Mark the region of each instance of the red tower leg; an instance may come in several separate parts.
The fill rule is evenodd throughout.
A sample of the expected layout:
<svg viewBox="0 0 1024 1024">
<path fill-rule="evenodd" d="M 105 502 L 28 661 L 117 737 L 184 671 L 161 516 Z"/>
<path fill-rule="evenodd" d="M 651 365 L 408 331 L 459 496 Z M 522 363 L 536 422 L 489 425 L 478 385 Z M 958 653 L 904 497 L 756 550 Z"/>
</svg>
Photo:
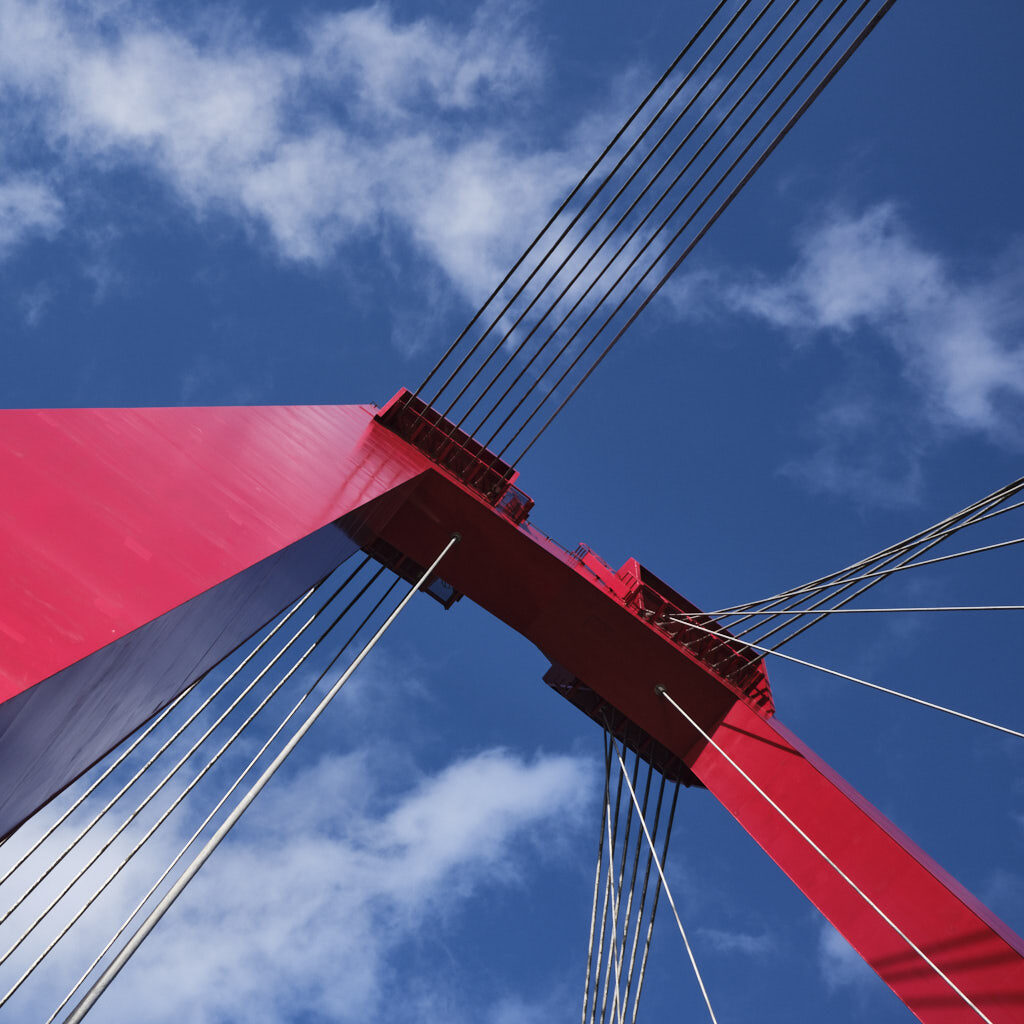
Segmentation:
<svg viewBox="0 0 1024 1024">
<path fill-rule="evenodd" d="M 556 664 L 547 679 L 553 687 L 675 775 L 705 784 L 919 1017 L 931 1024 L 983 1019 L 999 1024 L 1024 1021 L 1024 943 L 776 721 L 762 665 L 741 644 L 724 653 L 677 623 L 696 609 L 632 560 L 616 572 L 583 547 L 569 554 L 525 521 L 530 502 L 510 484 L 515 475 L 433 414 L 427 419 L 399 395 L 381 425 L 369 407 L 179 410 L 122 410 L 0 414 L 0 473 L 9 484 L 0 513 L 0 681 L 0 808 L 37 806 L 187 683 L 204 661 L 178 662 L 167 653 L 189 646 L 198 622 L 215 624 L 221 646 L 242 638 L 246 595 L 273 605 L 294 585 L 328 569 L 350 541 L 427 564 L 455 530 L 464 538 L 445 563 L 445 580 L 528 638 Z M 121 654 L 134 649 L 166 662 L 157 688 L 142 686 Z M 693 720 L 689 722 L 654 691 L 659 683 Z M 101 719 L 116 704 L 116 729 L 103 731 Z M 344 545 L 332 523 L 347 515 Z"/>
<path fill-rule="evenodd" d="M 1024 942 L 775 719 L 766 719 L 738 701 L 689 765 L 697 776 L 919 1018 L 932 1024 L 982 1020 L 970 1002 L 989 1020 L 1007 1024 L 1024 1020 Z"/>
</svg>

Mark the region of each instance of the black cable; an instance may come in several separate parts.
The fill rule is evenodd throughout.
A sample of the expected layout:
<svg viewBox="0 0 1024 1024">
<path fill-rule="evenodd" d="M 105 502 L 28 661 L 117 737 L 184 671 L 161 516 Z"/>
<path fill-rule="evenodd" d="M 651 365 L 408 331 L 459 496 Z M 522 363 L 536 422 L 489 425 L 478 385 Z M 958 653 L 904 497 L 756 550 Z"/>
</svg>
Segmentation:
<svg viewBox="0 0 1024 1024">
<path fill-rule="evenodd" d="M 732 115 L 824 0 L 816 0 L 814 5 L 762 68 L 725 115 L 637 224 L 533 355 L 476 428 L 479 430 L 565 325 L 606 272 L 612 267 L 650 218 L 728 121 Z M 792 69 L 792 63 L 741 126 L 737 129 L 684 197 L 648 238 L 627 266 L 538 377 L 541 381 L 562 356 L 599 308 L 652 245 L 659 234 L 690 196 L 708 172 L 726 152 L 766 100 Z M 577 281 L 603 247 L 619 228 L 658 177 L 668 166 L 733 83 L 765 45 L 795 5 L 795 1 L 769 31 L 705 113 L 622 216 L 544 315 L 544 319 Z M 535 381 L 484 443 L 487 448 L 500 433 L 537 386 Z M 499 376 L 512 360 L 511 356 Z"/>
<path fill-rule="evenodd" d="M 492 302 L 497 297 L 527 256 L 579 192 L 596 169 L 619 141 L 625 132 L 675 69 L 710 23 L 730 0 L 720 0 L 688 43 L 684 47 L 573 189 L 483 304 L 449 348 L 429 372 L 413 394 L 417 396 L 452 354 L 475 323 Z M 585 210 L 632 151 L 631 147 L 594 193 L 583 209 Z M 641 140 L 651 126 L 662 115 L 660 110 L 637 139 L 634 146 Z M 450 376 L 429 404 L 435 404 L 440 394 L 452 380 Z M 530 278 L 554 250 L 554 245 L 530 275 Z"/>
<path fill-rule="evenodd" d="M 633 258 L 607 290 L 604 296 L 562 346 L 540 375 L 542 380 L 575 340 L 608 298 L 636 265 L 661 232 L 689 199 L 722 157 L 727 153 L 767 101 L 792 72 L 848 0 L 841 0 L 838 4 L 800 49 L 762 97 L 666 216 L 648 241 Z M 500 455 L 510 447 L 532 419 L 585 355 L 651 272 L 665 256 L 747 154 L 752 146 L 786 107 L 807 78 L 849 26 L 849 21 L 815 60 L 798 83 L 774 110 L 739 155 L 718 179 L 690 215 L 573 360 L 501 450 Z M 619 337 L 644 307 L 644 302 L 620 332 Z M 596 362 L 568 397 L 572 396 L 597 364 Z M 863 0 L 855 18 L 871 0 Z M 547 428 L 547 422 L 540 432 Z"/>
<path fill-rule="evenodd" d="M 886 579 L 902 566 L 913 563 L 924 554 L 957 532 L 973 524 L 973 517 L 927 544 L 908 558 L 898 564 L 890 571 L 868 581 L 841 601 L 836 607 L 841 608 L 871 588 Z M 774 645 L 772 649 L 777 650 L 826 617 L 822 614 L 805 623 Z M 763 643 L 764 639 L 778 632 L 795 619 L 791 619 L 772 629 L 756 642 Z M 997 499 L 994 505 L 1008 499 L 1006 498 Z M 848 588 L 844 587 L 836 593 L 841 593 Z M 984 510 L 989 511 L 990 505 Z"/>
<path fill-rule="evenodd" d="M 805 100 L 705 224 L 602 352 L 523 450 L 513 464 L 519 463 L 615 346 L 625 332 L 649 304 L 683 261 L 693 250 L 806 111 L 838 73 L 871 32 L 894 5 L 897 0 L 885 0 L 882 6 L 859 33 L 844 53 Z M 820 57 L 792 91 L 797 91 L 822 58 Z M 850 25 L 867 5 L 866 0 L 846 25 Z M 742 159 L 757 137 L 755 137 L 737 160 Z M 682 233 L 682 227 L 673 240 Z"/>
<path fill-rule="evenodd" d="M 497 343 L 476 372 L 445 411 L 446 415 L 490 362 L 502 349 L 533 307 L 570 261 L 670 135 L 776 1 L 768 0 L 700 86 L 687 101 L 668 127 L 574 245 L 538 292 Z M 534 334 L 653 185 L 696 131 L 778 26 L 778 22 L 736 73 L 623 214 L 554 301 L 507 358 L 505 362 L 461 417 L 456 426 L 461 426 L 531 339 Z M 744 4 L 686 76 L 683 85 L 717 45 L 744 9 Z M 504 394 L 481 421 L 473 433 L 477 432 L 504 399 Z M 788 13 L 800 0 L 792 0 Z"/>
<path fill-rule="evenodd" d="M 1007 484 L 940 521 L 853 564 L 769 597 L 722 608 L 710 613 L 717 618 L 735 618 L 738 614 L 752 610 L 740 620 L 764 613 L 788 597 L 795 597 L 802 600 L 808 595 L 837 584 L 844 579 L 894 552 L 900 553 L 907 550 L 957 521 L 964 516 L 976 511 L 989 500 L 1013 490 L 1020 489 L 1024 482 L 1024 476 Z M 976 521 L 980 522 L 1024 506 L 1023 502 L 985 514 Z M 739 623 L 733 622 L 732 629 Z"/>
</svg>

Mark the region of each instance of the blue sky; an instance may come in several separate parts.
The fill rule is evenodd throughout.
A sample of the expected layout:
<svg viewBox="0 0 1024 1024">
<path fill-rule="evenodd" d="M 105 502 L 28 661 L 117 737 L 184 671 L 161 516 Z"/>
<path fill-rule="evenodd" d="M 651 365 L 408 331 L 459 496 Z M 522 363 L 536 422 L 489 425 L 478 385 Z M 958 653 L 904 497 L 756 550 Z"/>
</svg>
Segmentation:
<svg viewBox="0 0 1024 1024">
<path fill-rule="evenodd" d="M 402 385 L 415 385 L 696 25 L 706 4 L 184 4 L 0 2 L 0 343 L 4 407 L 383 402 Z M 570 548 L 583 539 L 615 566 L 631 555 L 708 609 L 764 595 L 834 569 L 943 517 L 1019 474 L 1024 400 L 1024 259 L 1018 47 L 1024 16 L 1017 3 L 902 0 L 520 469 L 537 525 Z M 592 725 L 540 683 L 546 663 L 528 644 L 464 602 L 447 614 L 420 600 L 243 829 L 96 1012 L 101 1021 L 161 1021 L 441 1020 L 528 1024 L 578 1013 L 598 816 L 600 739 Z M 781 664 L 772 673 L 779 717 L 1020 933 L 1024 928 L 1024 754 L 1019 743 Z M 682 797 L 669 874 L 721 1021 L 905 1021 L 911 1016 L 848 952 L 783 876 L 705 793 Z M 1024 727 L 1012 612 L 999 616 L 836 617 L 792 645 L 792 653 L 1017 727 Z M 1011 552 L 906 574 L 872 593 L 891 605 L 1021 603 L 1021 555 Z M 700 1019 L 700 998 L 666 914 L 661 920 L 644 1012 Z M 965 547 L 1023 534 L 1012 514 L 965 535 Z"/>
</svg>

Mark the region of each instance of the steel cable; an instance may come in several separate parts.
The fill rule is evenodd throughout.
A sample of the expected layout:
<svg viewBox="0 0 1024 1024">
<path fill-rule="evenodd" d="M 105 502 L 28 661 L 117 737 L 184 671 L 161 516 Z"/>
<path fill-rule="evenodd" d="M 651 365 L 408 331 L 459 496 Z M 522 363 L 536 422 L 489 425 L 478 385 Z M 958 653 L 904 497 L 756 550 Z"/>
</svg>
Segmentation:
<svg viewBox="0 0 1024 1024">
<path fill-rule="evenodd" d="M 288 671 L 269 691 L 231 736 L 146 832 L 121 862 L 92 894 L 59 933 L 21 976 L 15 984 L 0 1000 L 0 1008 L 9 1000 L 71 928 L 114 880 L 158 829 L 204 777 L 326 637 L 334 627 L 384 570 L 382 566 L 348 606 L 304 652 Z M 0 963 L 4 963 L 116 840 L 256 685 L 303 631 L 299 632 L 200 737 L 189 751 L 171 770 L 92 856 L 87 863 L 4 955 Z M 310 622 L 314 621 L 349 583 L 354 576 L 354 572 Z"/>
<path fill-rule="evenodd" d="M 640 967 L 631 1020 L 631 1024 L 636 1024 L 639 1003 L 646 974 L 646 968 L 652 940 L 654 924 L 662 888 L 662 872 L 658 871 L 652 908 L 647 930 Z M 661 856 L 661 866 L 665 863 L 672 833 L 680 786 L 678 780 L 675 784 L 673 794 Z"/>
<path fill-rule="evenodd" d="M 626 331 L 649 304 L 676 270 L 697 245 L 815 100 L 833 79 L 897 0 L 884 0 L 882 6 L 856 36 L 843 54 L 835 63 L 734 187 L 664 275 L 659 280 L 572 389 L 512 463 L 518 464 L 616 345 Z M 802 86 L 812 72 L 808 70 L 792 92 L 791 97 Z M 658 259 L 631 290 L 631 295 L 661 259 Z M 868 4 L 866 0 L 847 24 L 849 26 Z M 734 168 L 756 140 L 756 136 L 734 163 Z M 673 237 L 673 243 L 685 229 L 685 225 Z M 812 66 L 812 70 L 822 61 L 824 54 Z M 539 405 L 530 416 L 527 422 L 539 411 Z M 625 298 L 612 315 L 625 304 Z"/>
<path fill-rule="evenodd" d="M 323 581 L 309 590 L 280 620 L 274 628 L 204 700 L 117 793 L 57 856 L 5 912 L 0 918 L 0 926 L 10 917 L 48 876 L 129 790 L 173 744 L 212 702 L 239 674 L 301 606 L 311 597 Z M 0 958 L 0 966 L 4 963 L 14 948 Z M 308 620 L 299 633 L 311 622 L 315 615 Z"/>
<path fill-rule="evenodd" d="M 82 1000 L 65 1020 L 65 1024 L 79 1024 L 113 980 L 216 849 L 309 730 L 329 705 L 455 544 L 462 538 L 456 532 L 380 627 L 264 771 L 171 889 L 138 929 Z"/>
<path fill-rule="evenodd" d="M 525 249 L 499 284 L 473 316 L 462 332 L 437 361 L 415 392 L 417 396 L 456 350 L 483 312 L 503 290 L 523 261 L 537 245 L 622 137 L 693 46 L 730 0 L 719 0 L 719 2 L 643 99 L 621 128 L 617 131 L 587 172 L 573 188 L 534 239 Z M 607 183 L 633 152 L 634 148 L 665 110 L 664 105 L 643 130 L 628 150 L 605 177 L 581 210 L 544 256 L 496 319 L 497 323 L 536 273 L 560 244 L 568 231 L 596 198 Z M 442 384 L 429 403 L 433 406 L 464 365 L 464 359 L 453 375 Z M 473 352 L 496 325 L 492 324 L 484 331 Z M 680 85 L 666 101 L 666 106 L 674 98 Z"/>
<path fill-rule="evenodd" d="M 615 263 L 655 212 L 670 195 L 678 183 L 723 127 L 728 124 L 729 119 L 788 46 L 818 8 L 825 0 L 815 0 L 815 2 L 785 40 L 776 50 L 762 68 L 748 84 L 726 113 L 721 117 L 706 139 L 702 141 L 696 151 L 686 162 L 682 168 L 633 228 L 602 268 L 589 283 L 586 289 L 530 358 L 519 370 L 500 397 L 495 401 L 477 425 L 473 433 L 480 431 L 491 416 L 495 414 L 502 404 L 536 360 L 556 337 L 590 292 Z M 609 241 L 614 237 L 655 183 L 671 165 L 710 115 L 715 112 L 717 106 L 725 97 L 796 6 L 799 0 L 792 0 L 789 6 L 772 26 L 719 91 L 716 97 L 706 107 L 704 111 L 671 153 L 641 190 L 577 271 L 526 336 L 508 356 L 504 363 L 478 398 L 477 403 L 515 361 L 535 332 L 580 279 L 593 261 Z M 670 129 L 674 127 L 689 110 L 704 88 L 713 82 L 726 61 L 730 59 L 735 50 L 746 37 L 745 33 L 714 70 L 695 95 L 677 117 Z M 522 404 L 520 401 L 483 443 L 486 448 L 491 444 Z M 651 235 L 635 258 L 634 262 L 646 251 L 674 213 L 674 211 Z M 579 240 L 558 269 L 561 270 L 576 253 L 587 236 Z M 764 7 L 745 32 L 750 33 L 771 5 Z M 564 353 L 566 345 L 543 373 L 538 376 L 542 378 Z M 498 347 L 501 347 L 518 325 L 518 320 L 505 335 Z M 598 307 L 607 299 L 618 282 L 599 300 Z M 734 140 L 735 136 L 722 148 L 724 153 Z M 610 203 L 599 216 L 598 221 L 611 207 Z M 463 420 L 471 413 L 476 403 L 464 415 Z M 545 288 L 554 280 L 553 276 L 546 284 Z M 639 166 L 633 174 L 639 173 Z M 523 399 L 529 395 L 529 389 Z"/>
<path fill-rule="evenodd" d="M 495 327 L 508 312 L 533 277 L 554 253 L 583 214 L 620 169 L 688 82 L 692 69 L 677 86 L 580 209 L 498 315 L 485 330 L 479 339 L 438 390 L 428 404 L 435 405 L 445 391 Z M 534 240 L 515 265 L 442 359 L 428 375 L 427 381 L 452 353 L 469 329 L 504 286 L 529 252 L 565 209 L 597 167 L 613 149 L 627 129 L 667 80 L 669 76 L 730 0 L 720 1 L 606 148 Z M 740 11 L 728 21 L 724 31 L 728 31 Z M 716 46 L 723 33 L 721 31 L 711 47 Z M 744 0 L 743 9 L 753 0 Z M 427 383 L 426 379 L 415 394 Z M 695 68 L 704 60 L 702 56 Z"/>
<path fill-rule="evenodd" d="M 747 642 L 747 646 L 762 652 L 821 672 L 901 699 L 1005 734 L 1024 739 L 1024 732 L 1019 731 L 927 700 L 820 665 L 753 642 Z M 727 635 L 689 622 L 691 627 L 714 636 L 724 637 Z"/>
<path fill-rule="evenodd" d="M 668 694 L 664 687 L 659 685 L 655 689 L 718 753 L 780 816 L 864 902 L 881 920 L 885 922 L 914 953 L 982 1020 L 990 1024 L 994 1024 L 918 944 L 913 941 L 851 877 L 842 870 L 839 866 L 706 731 L 703 727 Z"/>
<path fill-rule="evenodd" d="M 396 577 L 338 650 L 331 660 L 281 721 L 188 840 L 179 851 L 70 990 L 44 1024 L 53 1024 L 59 1014 L 81 988 L 91 974 L 145 906 L 188 851 L 199 838 L 227 801 L 263 756 L 290 721 L 312 694 L 335 665 L 340 657 L 389 597 L 400 580 Z"/>
<path fill-rule="evenodd" d="M 765 122 L 724 173 L 720 176 L 689 216 L 605 320 L 557 380 L 547 391 L 529 415 L 499 452 L 499 456 L 503 455 L 517 439 L 528 424 L 565 380 L 654 269 L 669 252 L 696 217 L 728 179 L 756 142 L 772 123 L 786 108 L 805 83 L 809 76 L 856 19 L 873 0 L 862 0 L 861 6 L 816 59 L 789 93 L 768 117 Z M 645 243 L 633 257 L 582 322 L 564 343 L 556 354 L 538 375 L 538 382 L 543 380 L 609 298 L 632 271 L 646 253 L 655 243 L 656 239 L 693 195 L 707 176 L 740 137 L 767 101 L 796 68 L 848 0 L 841 0 L 838 4 L 805 42 L 783 71 L 718 151 Z M 635 319 L 653 296 L 652 292 L 613 340 L 606 352 L 613 346 L 624 331 Z M 631 239 L 632 234 L 616 253 L 605 269 L 611 265 Z M 656 291 L 664 284 L 675 268 L 657 285 Z M 696 155 L 703 151 L 710 138 L 702 144 Z M 527 392 L 520 401 L 519 406 L 523 404 L 531 392 Z M 704 226 L 705 233 L 718 214 Z M 690 250 L 702 236 L 703 231 L 690 246 Z M 589 370 L 580 381 L 578 388 L 589 375 Z M 531 391 L 540 385 L 536 382 Z M 675 266 L 682 262 L 680 257 Z"/>
<path fill-rule="evenodd" d="M 716 617 L 733 618 L 738 614 L 752 609 L 765 610 L 764 606 L 770 607 L 788 598 L 812 593 L 840 583 L 843 579 L 894 552 L 901 553 L 954 524 L 962 518 L 975 512 L 992 499 L 1001 495 L 1007 498 L 1024 486 L 1024 478 L 1019 478 L 976 500 L 970 505 L 921 531 L 841 569 L 777 594 L 750 602 L 723 607 L 709 614 Z M 975 521 L 980 522 L 1024 506 L 1024 501 L 1013 505 L 987 513 Z M 733 622 L 729 628 L 733 628 L 739 623 Z"/>
<path fill-rule="evenodd" d="M 592 971 L 594 942 L 596 927 L 597 906 L 599 898 L 600 883 L 603 877 L 604 853 L 604 807 L 609 799 L 610 769 L 611 765 L 610 752 L 605 740 L 605 772 L 601 827 L 599 831 L 598 851 L 587 954 L 581 1024 L 587 1024 L 587 1012 L 589 1004 L 590 982 Z"/>
<path fill-rule="evenodd" d="M 637 915 L 637 925 L 634 930 L 623 1000 L 623 1010 L 627 1010 L 633 981 L 641 927 L 645 914 L 653 851 L 648 847 Z M 652 835 L 656 842 L 659 832 L 659 826 L 666 783 L 665 776 L 659 773 L 659 784 L 652 830 Z M 653 913 L 651 922 L 653 926 Z"/>
<path fill-rule="evenodd" d="M 658 871 L 663 888 L 672 910 L 698 984 L 713 1024 L 717 1024 L 717 1020 L 702 976 L 693 953 L 692 948 L 677 909 L 665 876 L 662 863 L 655 858 L 655 865 Z M 640 823 L 650 849 L 654 850 L 654 842 L 642 817 Z M 626 776 L 626 783 L 632 803 L 637 806 L 637 799 L 634 789 Z M 627 775 L 626 768 L 621 756 L 616 749 L 616 756 L 623 776 Z"/>
<path fill-rule="evenodd" d="M 803 45 L 797 54 L 740 124 L 707 165 L 695 181 L 662 220 L 658 226 L 634 254 L 626 266 L 585 317 L 581 323 L 576 327 L 543 369 L 537 374 L 534 382 L 520 398 L 513 408 L 485 442 L 484 447 L 490 446 L 505 427 L 566 353 L 592 319 L 597 314 L 619 286 L 636 267 L 640 260 L 655 244 L 658 237 L 696 191 L 705 178 L 739 138 L 756 115 L 775 91 L 792 72 L 824 30 L 835 17 L 848 0 L 840 0 L 839 4 Z M 558 379 L 547 391 L 526 419 L 498 452 L 499 459 L 517 439 L 528 424 L 571 372 L 594 343 L 633 295 L 647 276 L 664 257 L 700 211 L 724 183 L 749 150 L 750 145 L 766 130 L 771 123 L 790 102 L 794 93 L 802 86 L 799 82 L 796 88 L 769 117 L 752 141 L 747 147 L 713 186 L 684 224 L 657 256 L 641 277 L 627 293 L 625 297 L 616 307 Z M 554 329 L 517 378 L 517 382 L 536 358 L 558 334 L 593 288 L 626 250 L 640 229 L 685 174 L 727 121 L 728 116 L 741 104 L 753 87 L 776 60 L 785 50 L 813 12 L 818 8 L 818 2 L 805 16 L 782 45 L 772 56 L 738 100 L 734 104 L 729 113 L 702 143 L 651 208 L 633 229 L 600 271 Z M 760 44 L 763 45 L 774 31 L 774 27 Z M 864 0 L 863 7 L 872 0 Z M 824 51 L 826 54 L 835 41 Z M 584 268 L 576 274 L 577 278 Z M 588 260 L 593 258 L 595 251 Z"/>
<path fill-rule="evenodd" d="M 513 350 L 456 424 L 461 427 L 477 406 L 524 349 L 535 333 L 587 269 L 598 254 L 610 240 L 687 143 L 713 111 L 715 107 L 766 44 L 784 19 L 800 0 L 792 0 L 788 9 L 736 71 L 663 163 L 630 204 L 547 309 Z M 532 308 L 576 254 L 647 164 L 702 95 L 707 87 L 713 83 L 720 72 L 777 0 L 768 0 L 699 87 L 690 97 L 662 135 L 573 246 L 528 305 L 499 340 L 477 372 L 443 414 L 447 415 L 453 406 L 490 362 L 492 358 L 498 354 Z M 500 406 L 504 399 L 551 339 L 550 336 L 499 398 L 471 432 L 475 435 Z M 630 236 L 630 239 L 667 194 L 667 190 Z M 733 21 L 745 10 L 745 4 L 734 14 Z M 702 62 L 719 40 L 700 57 Z M 731 21 L 719 36 L 720 40 L 731 26 Z M 699 62 L 691 70 L 690 75 L 700 66 Z M 597 279 L 607 270 L 607 265 Z"/>
<path fill-rule="evenodd" d="M 621 972 L 621 946 L 618 941 L 619 914 L 622 907 L 622 894 L 631 835 L 633 812 L 632 804 L 627 803 L 627 812 L 619 866 L 618 879 L 614 886 L 615 900 L 611 921 L 612 935 L 612 943 L 608 965 L 606 969 L 604 992 L 601 1009 L 601 1024 L 605 1024 L 607 1017 L 607 1007 L 613 962 L 615 969 L 615 996 L 613 1004 L 613 1015 L 617 1017 L 619 979 Z M 635 785 L 639 769 L 639 754 L 635 753 L 633 769 L 633 781 Z"/>
<path fill-rule="evenodd" d="M 901 566 L 921 562 L 921 556 L 961 530 L 973 524 L 975 518 L 971 516 L 961 523 L 957 524 L 941 535 L 924 543 L 918 551 L 889 567 L 888 574 L 897 571 Z M 866 582 L 843 599 L 837 607 L 841 608 L 886 579 L 888 575 L 884 574 L 876 578 Z M 813 618 L 774 644 L 776 648 L 780 647 L 794 639 L 822 619 Z M 757 637 L 758 641 L 763 643 L 765 639 L 776 634 L 795 620 L 791 618 Z M 835 592 L 820 599 L 816 604 L 822 604 L 837 597 L 846 591 L 852 583 L 844 585 Z M 988 510 L 1007 498 L 1001 497 L 984 506 L 984 511 Z M 1018 492 L 1011 490 L 1010 495 Z"/>
</svg>

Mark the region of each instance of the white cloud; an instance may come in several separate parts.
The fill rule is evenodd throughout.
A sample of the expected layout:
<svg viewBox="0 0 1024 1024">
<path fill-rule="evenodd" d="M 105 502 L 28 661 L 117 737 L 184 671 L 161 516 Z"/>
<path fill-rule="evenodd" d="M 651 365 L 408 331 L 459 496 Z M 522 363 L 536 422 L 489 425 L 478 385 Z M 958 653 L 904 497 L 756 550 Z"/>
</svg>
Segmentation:
<svg viewBox="0 0 1024 1024">
<path fill-rule="evenodd" d="M 854 987 L 858 988 L 874 979 L 875 975 L 860 956 L 839 932 L 830 923 L 824 922 L 819 935 L 818 964 L 823 980 L 830 991 Z"/>
<path fill-rule="evenodd" d="M 34 236 L 51 237 L 59 231 L 63 223 L 63 204 L 48 184 L 31 177 L 23 176 L 13 176 L 0 181 L 0 259 L 6 256 L 16 247 Z"/>
<path fill-rule="evenodd" d="M 298 41 L 288 48 L 269 46 L 224 8 L 187 31 L 161 23 L 146 5 L 96 6 L 0 0 L 0 89 L 17 98 L 20 112 L 13 142 L 44 143 L 68 177 L 82 166 L 100 171 L 130 166 L 155 175 L 197 218 L 225 214 L 269 239 L 278 255 L 292 261 L 324 262 L 353 238 L 398 227 L 470 297 L 480 297 L 505 270 L 513 255 L 575 176 L 579 148 L 591 148 L 578 134 L 566 149 L 538 150 L 496 119 L 537 88 L 544 71 L 535 47 L 518 21 L 515 5 L 486 4 L 465 25 L 446 25 L 430 17 L 401 21 L 383 3 L 298 21 Z"/>
<path fill-rule="evenodd" d="M 703 940 L 712 948 L 721 953 L 730 954 L 738 953 L 747 956 L 762 956 L 772 950 L 773 946 L 771 938 L 768 934 L 757 935 L 744 932 L 707 928 L 700 928 L 699 933 Z"/>
<path fill-rule="evenodd" d="M 857 213 L 831 208 L 798 234 L 795 257 L 787 268 L 772 275 L 739 269 L 699 268 L 676 277 L 665 296 L 679 317 L 706 321 L 728 315 L 749 317 L 784 333 L 793 347 L 795 369 L 811 350 L 829 344 L 827 371 L 817 373 L 801 422 L 811 447 L 779 468 L 809 489 L 877 505 L 899 506 L 920 500 L 927 456 L 949 437 L 970 433 L 1005 446 L 1020 447 L 1024 380 L 1024 249 L 1015 249 L 987 265 L 965 267 L 917 239 L 895 204 L 883 201 Z M 768 338 L 760 337 L 753 361 L 779 358 Z"/>
<path fill-rule="evenodd" d="M 919 394 L 929 417 L 941 425 L 973 430 L 1000 431 L 1005 425 L 1000 413 L 1001 402 L 1024 399 L 1024 346 L 1019 339 L 1024 320 L 1024 264 L 1004 265 L 978 281 L 958 273 L 948 261 L 916 240 L 892 203 L 882 203 L 858 215 L 834 211 L 802 236 L 794 265 L 777 281 L 748 282 L 728 288 L 730 304 L 780 327 L 805 331 L 829 331 L 848 339 L 867 328 L 892 349 L 900 359 L 904 376 Z"/>
<path fill-rule="evenodd" d="M 416 986 L 403 967 L 401 948 L 426 928 L 439 940 L 464 899 L 481 889 L 513 885 L 526 858 L 550 857 L 552 830 L 561 834 L 580 826 L 581 792 L 591 792 L 593 780 L 587 762 L 566 756 L 540 756 L 530 759 L 495 749 L 453 763 L 398 795 L 382 794 L 370 752 L 328 757 L 289 778 L 276 780 L 227 842 L 210 861 L 101 1002 L 103 1021 L 138 1021 L 141 1007 L 152 1024 L 186 1019 L 201 1024 L 236 1019 L 268 1024 L 303 1014 L 339 1021 L 406 1019 L 390 1000 Z M 103 913 L 84 919 L 39 987 L 13 1006 L 27 1019 L 44 1020 L 88 956 L 99 950 L 131 903 L 124 889 L 117 904 L 96 908 Z M 160 838 L 136 874 L 134 891 L 186 836 L 184 823 Z M 498 1020 L 518 1018 L 496 993 L 495 1012 Z"/>
</svg>

